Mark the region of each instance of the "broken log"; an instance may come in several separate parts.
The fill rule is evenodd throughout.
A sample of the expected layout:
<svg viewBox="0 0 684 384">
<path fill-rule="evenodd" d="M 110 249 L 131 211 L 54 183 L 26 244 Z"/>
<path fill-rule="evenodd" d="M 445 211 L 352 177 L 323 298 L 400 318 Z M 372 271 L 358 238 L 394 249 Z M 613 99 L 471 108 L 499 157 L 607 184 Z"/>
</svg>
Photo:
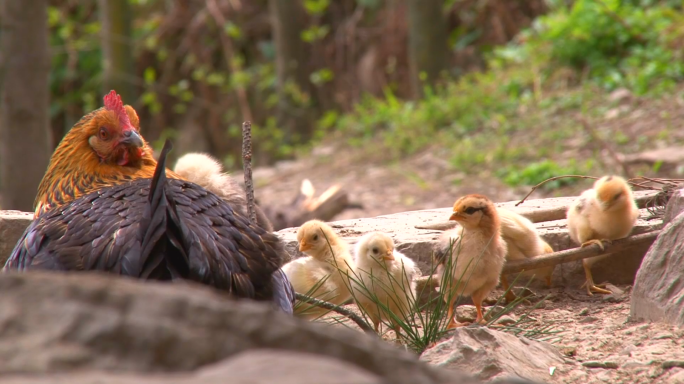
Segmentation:
<svg viewBox="0 0 684 384">
<path fill-rule="evenodd" d="M 338 185 L 333 185 L 325 191 L 318 197 L 314 197 L 315 193 L 315 189 L 309 180 L 305 179 L 302 183 L 298 194 L 289 205 L 275 207 L 271 206 L 264 207 L 264 211 L 267 216 L 273 225 L 275 231 L 287 228 L 297 227 L 309 220 L 316 219 L 323 221 L 330 221 L 338 214 L 347 209 L 361 207 L 357 204 L 350 204 L 348 194 Z"/>
</svg>

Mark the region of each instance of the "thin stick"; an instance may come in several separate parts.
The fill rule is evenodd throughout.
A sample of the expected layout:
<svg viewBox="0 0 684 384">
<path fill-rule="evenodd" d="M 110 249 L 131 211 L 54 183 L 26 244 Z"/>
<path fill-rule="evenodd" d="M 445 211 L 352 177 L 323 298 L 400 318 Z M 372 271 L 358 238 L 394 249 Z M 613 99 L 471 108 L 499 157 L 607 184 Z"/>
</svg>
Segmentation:
<svg viewBox="0 0 684 384">
<path fill-rule="evenodd" d="M 507 262 L 504 267 L 502 273 L 512 273 L 546 267 L 605 254 L 614 253 L 640 245 L 652 243 L 660 233 L 660 230 L 654 231 L 632 236 L 627 238 L 613 241 L 610 245 L 604 243 L 604 251 L 597 245 L 593 245 L 582 248 L 574 248 L 537 257 L 525 260 Z"/>
<path fill-rule="evenodd" d="M 364 320 L 354 313 L 346 309 L 331 303 L 308 296 L 300 293 L 296 293 L 296 298 L 301 301 L 326 309 L 336 312 L 348 318 L 354 322 L 365 332 L 375 334 L 374 330 L 367 324 Z"/>
<path fill-rule="evenodd" d="M 561 175 L 563 176 L 558 176 L 547 179 L 538 184 L 533 187 L 532 188 L 528 194 L 521 200 L 514 205 L 517 206 L 521 204 L 538 188 L 544 184 L 551 181 L 560 179 L 565 178 L 575 178 L 592 179 L 597 180 L 598 178 L 596 177 L 580 175 Z"/>
<path fill-rule="evenodd" d="M 257 223 L 255 204 L 254 191 L 252 176 L 251 160 L 252 156 L 251 133 L 251 121 L 244 121 L 242 127 L 242 135 L 243 143 L 242 147 L 243 165 L 244 177 L 246 192 L 248 215 L 250 220 L 253 224 Z"/>
</svg>

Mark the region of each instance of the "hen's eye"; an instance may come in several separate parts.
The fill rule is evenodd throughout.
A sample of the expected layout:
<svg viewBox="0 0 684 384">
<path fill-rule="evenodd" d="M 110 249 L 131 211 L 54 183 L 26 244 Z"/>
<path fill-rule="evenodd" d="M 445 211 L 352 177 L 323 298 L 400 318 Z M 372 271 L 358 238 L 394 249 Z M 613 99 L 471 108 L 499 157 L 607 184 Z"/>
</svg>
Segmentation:
<svg viewBox="0 0 684 384">
<path fill-rule="evenodd" d="M 105 127 L 101 127 L 99 131 L 99 138 L 103 140 L 107 140 L 109 135 L 107 130 Z"/>
<path fill-rule="evenodd" d="M 467 214 L 472 214 L 476 212 L 477 210 L 476 208 L 472 207 L 468 207 L 464 212 Z"/>
<path fill-rule="evenodd" d="M 373 248 L 372 251 L 375 255 L 376 254 L 378 253 L 378 248 Z"/>
<path fill-rule="evenodd" d="M 318 236 L 316 233 L 313 237 L 313 240 L 316 241 L 318 240 Z"/>
</svg>

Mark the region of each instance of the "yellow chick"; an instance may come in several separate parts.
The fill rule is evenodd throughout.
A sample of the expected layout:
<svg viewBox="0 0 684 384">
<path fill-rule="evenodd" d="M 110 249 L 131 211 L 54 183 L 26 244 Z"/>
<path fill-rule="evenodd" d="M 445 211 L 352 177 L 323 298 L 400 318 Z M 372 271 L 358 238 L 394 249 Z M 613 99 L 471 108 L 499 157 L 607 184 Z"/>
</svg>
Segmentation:
<svg viewBox="0 0 684 384">
<path fill-rule="evenodd" d="M 401 338 L 400 327 L 393 317 L 388 314 L 387 309 L 397 317 L 407 319 L 411 316 L 416 298 L 416 285 L 415 278 L 422 275 L 415 262 L 401 253 L 395 250 L 393 239 L 383 232 L 371 232 L 360 238 L 355 247 L 354 256 L 356 264 L 353 277 L 352 286 L 356 303 L 370 317 L 377 333 L 381 320 L 388 321 L 395 332 L 397 338 Z M 384 308 L 377 303 L 381 302 Z"/>
<path fill-rule="evenodd" d="M 604 176 L 595 182 L 593 188 L 585 191 L 577 198 L 569 208 L 567 214 L 569 236 L 583 247 L 596 243 L 603 251 L 604 247 L 603 242 L 608 242 L 628 236 L 632 230 L 639 216 L 639 210 L 634 200 L 632 191 L 625 179 L 618 176 Z M 595 286 L 590 267 L 598 261 L 611 255 L 607 254 L 595 257 L 582 259 L 585 272 L 587 293 L 593 296 L 592 292 L 608 294 L 612 292 Z"/>
<path fill-rule="evenodd" d="M 553 249 L 539 236 L 533 223 L 528 219 L 523 216 L 505 208 L 498 208 L 497 210 L 501 223 L 501 235 L 507 246 L 506 261 L 513 261 L 523 260 L 549 253 L 553 253 Z M 544 278 L 546 282 L 547 286 L 551 286 L 551 276 L 555 266 L 551 266 L 523 272 L 522 276 L 529 276 L 533 275 L 537 278 Z M 508 289 L 509 285 L 506 276 L 502 274 L 501 282 L 504 289 Z M 506 299 L 510 301 L 516 298 L 509 290 Z"/>
<path fill-rule="evenodd" d="M 454 241 L 451 257 L 452 272 L 450 277 L 451 285 L 442 290 L 444 300 L 447 301 L 449 322 L 447 330 L 465 325 L 456 321 L 453 316 L 453 305 L 459 295 L 471 296 L 477 311 L 476 322 L 483 323 L 482 302 L 486 297 L 498 284 L 505 260 L 507 249 L 506 244 L 500 235 L 500 219 L 496 208 L 486 196 L 475 194 L 471 194 L 460 198 L 454 203 L 453 213 L 449 219 L 458 221 L 463 228 L 459 237 L 450 239 L 449 235 L 443 235 L 442 241 Z M 446 271 L 446 258 L 450 252 L 444 253 L 437 272 L 438 277 L 442 282 Z"/>
<path fill-rule="evenodd" d="M 304 294 L 335 304 L 339 306 L 351 298 L 349 278 L 354 267 L 348 244 L 338 236 L 328 224 L 317 220 L 310 220 L 302 225 L 297 232 L 297 239 L 299 243 L 299 250 L 310 256 L 296 259 L 286 264 L 282 268 L 289 279 L 295 291 Z M 306 304 L 301 304 L 298 310 L 298 315 L 312 320 L 325 314 L 328 310 Z"/>
<path fill-rule="evenodd" d="M 201 153 L 187 153 L 177 160 L 173 171 L 182 177 L 189 181 L 199 185 L 218 196 L 225 201 L 234 209 L 244 216 L 248 216 L 247 203 L 244 191 L 231 176 L 223 172 L 223 167 L 219 161 L 207 154 Z M 261 209 L 261 208 L 255 205 L 258 225 L 270 232 L 274 231 L 272 225 Z"/>
</svg>

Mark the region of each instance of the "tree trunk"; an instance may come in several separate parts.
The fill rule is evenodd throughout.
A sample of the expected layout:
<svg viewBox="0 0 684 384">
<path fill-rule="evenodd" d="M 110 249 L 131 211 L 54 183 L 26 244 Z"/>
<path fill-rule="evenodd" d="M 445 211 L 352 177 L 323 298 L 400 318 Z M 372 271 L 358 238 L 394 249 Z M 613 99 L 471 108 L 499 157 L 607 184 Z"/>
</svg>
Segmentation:
<svg viewBox="0 0 684 384">
<path fill-rule="evenodd" d="M 130 21 L 132 17 L 128 0 L 99 0 L 99 9 L 102 28 L 101 34 L 103 59 L 103 94 L 107 93 L 113 89 L 120 94 L 125 104 L 131 104 L 135 101 L 134 97 L 133 86 L 129 78 L 133 72 L 133 64 L 131 40 L 131 26 Z"/>
<path fill-rule="evenodd" d="M 12 209 L 31 211 L 38 186 L 46 170 L 50 155 L 49 92 L 50 55 L 48 41 L 47 10 L 47 0 L 1 0 L 0 5 L 0 82 L 0 193 L 3 199 L 3 209 Z"/>
<path fill-rule="evenodd" d="M 306 29 L 306 14 L 299 1 L 287 0 L 270 0 L 270 8 L 272 28 L 276 51 L 276 66 L 278 101 L 277 121 L 278 127 L 285 131 L 285 144 L 291 144 L 308 139 L 312 131 L 311 122 L 308 109 L 300 105 L 293 98 L 292 86 L 294 86 L 311 97 L 312 89 L 309 79 L 308 60 L 307 52 L 309 47 L 301 38 L 301 33 Z"/>
<path fill-rule="evenodd" d="M 434 85 L 442 72 L 448 68 L 448 62 L 449 52 L 447 42 L 446 20 L 442 10 L 444 0 L 407 0 L 408 10 L 409 38 L 409 58 L 411 74 L 412 91 L 415 97 L 421 97 L 424 84 Z"/>
</svg>

